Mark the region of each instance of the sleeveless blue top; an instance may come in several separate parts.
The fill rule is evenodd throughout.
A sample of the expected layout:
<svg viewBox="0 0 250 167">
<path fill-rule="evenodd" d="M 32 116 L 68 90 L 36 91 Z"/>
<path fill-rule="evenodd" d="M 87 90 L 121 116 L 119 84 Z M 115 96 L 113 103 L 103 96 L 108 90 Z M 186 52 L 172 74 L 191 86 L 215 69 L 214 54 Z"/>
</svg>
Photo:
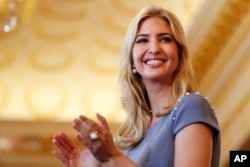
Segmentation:
<svg viewBox="0 0 250 167">
<path fill-rule="evenodd" d="M 174 147 L 175 137 L 177 133 L 187 126 L 194 123 L 203 123 L 210 127 L 213 132 L 213 143 L 212 154 L 211 167 L 219 167 L 220 153 L 220 132 L 217 119 L 212 108 L 206 99 L 197 93 L 191 93 L 193 94 L 188 94 L 181 98 L 174 109 L 171 111 L 160 120 L 147 130 L 146 136 L 144 138 L 137 146 L 130 150 L 122 150 L 122 152 L 141 167 L 174 167 Z"/>
</svg>

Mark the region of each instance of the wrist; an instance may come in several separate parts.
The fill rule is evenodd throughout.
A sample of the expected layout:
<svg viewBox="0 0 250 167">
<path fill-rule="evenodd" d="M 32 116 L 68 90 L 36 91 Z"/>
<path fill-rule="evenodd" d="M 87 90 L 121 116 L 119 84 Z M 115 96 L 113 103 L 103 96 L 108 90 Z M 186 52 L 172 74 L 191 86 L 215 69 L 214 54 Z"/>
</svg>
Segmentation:
<svg viewBox="0 0 250 167">
<path fill-rule="evenodd" d="M 123 157 L 122 159 L 123 155 L 120 151 L 119 154 L 118 152 L 115 156 L 111 157 L 108 161 L 101 163 L 106 167 L 113 167 L 117 166 L 118 163 L 119 165 L 119 161 L 122 161 Z"/>
<path fill-rule="evenodd" d="M 102 164 L 106 167 L 129 167 L 127 166 L 132 167 L 139 167 L 138 165 L 126 156 L 120 152 L 118 153 L 120 154 L 116 154 L 118 155 L 112 157 L 107 161 L 103 163 Z"/>
</svg>

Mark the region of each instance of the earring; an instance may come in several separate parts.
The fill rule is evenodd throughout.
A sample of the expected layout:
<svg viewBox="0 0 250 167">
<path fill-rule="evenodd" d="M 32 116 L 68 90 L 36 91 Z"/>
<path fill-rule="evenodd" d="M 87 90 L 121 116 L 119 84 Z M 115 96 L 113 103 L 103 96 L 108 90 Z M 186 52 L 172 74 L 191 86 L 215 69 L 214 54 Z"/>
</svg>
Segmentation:
<svg viewBox="0 0 250 167">
<path fill-rule="evenodd" d="M 134 68 L 133 67 L 132 71 L 135 75 L 137 72 L 138 71 Z"/>
</svg>

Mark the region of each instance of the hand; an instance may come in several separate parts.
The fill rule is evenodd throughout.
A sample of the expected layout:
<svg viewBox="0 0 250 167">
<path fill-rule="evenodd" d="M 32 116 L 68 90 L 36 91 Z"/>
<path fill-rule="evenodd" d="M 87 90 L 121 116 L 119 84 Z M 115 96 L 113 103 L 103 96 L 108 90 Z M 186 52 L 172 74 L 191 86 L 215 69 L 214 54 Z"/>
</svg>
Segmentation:
<svg viewBox="0 0 250 167">
<path fill-rule="evenodd" d="M 56 150 L 53 151 L 52 154 L 64 163 L 66 167 L 97 167 L 101 166 L 101 163 L 95 159 L 88 149 L 84 149 L 82 150 L 76 147 L 68 137 L 63 133 L 59 133 L 54 136 L 52 141 L 54 145 L 58 148 L 58 151 Z"/>
<path fill-rule="evenodd" d="M 102 167 L 102 163 L 97 160 L 88 149 L 85 149 L 81 150 L 77 165 L 78 166 L 71 166 L 74 167 Z"/>
<path fill-rule="evenodd" d="M 120 156 L 121 154 L 119 150 L 116 147 L 113 141 L 113 136 L 112 138 L 111 132 L 105 118 L 103 117 L 99 114 L 96 115 L 96 116 L 99 122 L 99 124 L 93 121 L 82 115 L 78 116 L 80 117 L 76 119 L 73 122 L 73 127 L 78 131 L 77 138 L 83 145 L 89 149 L 96 159 L 100 161 L 101 162 L 105 162 L 109 161 L 112 157 Z M 90 133 L 93 132 L 97 132 L 99 138 L 94 140 L 90 138 Z"/>
<path fill-rule="evenodd" d="M 52 141 L 52 143 L 59 149 L 57 150 L 53 150 L 52 154 L 64 163 L 66 167 L 70 167 L 70 161 L 74 160 L 73 159 L 73 157 L 77 158 L 80 151 L 71 141 L 64 133 L 59 133 L 55 135 L 54 134 Z"/>
</svg>

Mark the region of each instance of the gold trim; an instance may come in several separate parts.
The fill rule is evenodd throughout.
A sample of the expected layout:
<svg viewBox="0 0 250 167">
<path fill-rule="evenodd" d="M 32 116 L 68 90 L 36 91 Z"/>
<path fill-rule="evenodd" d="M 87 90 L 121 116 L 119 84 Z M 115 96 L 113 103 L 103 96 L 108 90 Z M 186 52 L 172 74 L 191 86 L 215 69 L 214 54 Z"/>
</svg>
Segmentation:
<svg viewBox="0 0 250 167">
<path fill-rule="evenodd" d="M 120 14 L 122 11 L 123 15 L 133 18 L 131 17 L 134 17 L 135 13 L 139 12 L 138 11 L 138 9 L 134 9 L 134 7 L 133 9 L 134 5 L 135 4 L 131 3 L 131 6 L 127 6 L 127 4 L 124 4 L 123 1 L 119 0 L 112 0 L 111 4 L 112 4 L 117 11 L 119 11 Z"/>
<path fill-rule="evenodd" d="M 74 57 L 72 53 L 68 50 L 61 49 L 61 50 L 53 48 L 54 49 L 50 49 L 40 48 L 31 52 L 28 57 L 28 62 L 36 69 L 47 72 L 57 72 L 67 68 L 71 65 L 73 61 L 73 57 Z M 45 64 L 42 62 L 40 62 L 38 58 L 41 57 L 43 57 L 47 55 L 46 52 L 51 53 L 49 54 L 54 53 L 60 55 L 63 59 L 64 57 L 64 61 L 61 62 L 55 65 L 49 65 Z"/>
<path fill-rule="evenodd" d="M 47 18 L 50 18 L 63 21 L 70 21 L 81 20 L 85 18 L 86 18 L 86 11 L 85 13 L 84 9 L 78 11 L 74 11 L 74 13 L 66 12 L 64 11 L 66 10 L 61 11 L 57 11 L 54 7 L 53 9 L 53 3 L 51 4 L 42 4 L 40 9 L 42 14 L 44 15 L 41 15 Z M 74 6 L 78 6 L 81 4 L 77 4 Z M 72 2 L 69 3 L 72 4 Z M 59 3 L 61 3 L 60 1 Z"/>
<path fill-rule="evenodd" d="M 116 74 L 118 70 L 117 69 L 118 65 L 117 67 L 119 57 L 113 56 L 107 56 L 106 54 L 104 59 L 103 55 L 98 55 L 92 54 L 90 55 L 86 55 L 86 65 L 90 71 L 92 71 L 102 75 L 102 74 L 109 75 L 114 75 Z M 108 63 L 108 62 L 113 59 L 113 60 L 116 59 L 117 63 L 112 63 L 113 66 L 110 67 Z M 98 63 L 98 61 L 100 62 L 102 63 Z"/>
<path fill-rule="evenodd" d="M 118 44 L 122 43 L 122 39 L 119 43 L 117 40 L 115 45 L 115 43 L 111 43 L 110 40 L 106 39 L 105 37 L 100 35 L 96 35 L 95 37 L 94 35 L 94 40 L 95 42 L 98 46 L 99 47 L 109 52 L 114 53 L 118 56 L 120 56 L 121 47 L 122 46 L 117 44 L 120 43 Z"/>
<path fill-rule="evenodd" d="M 192 56 L 192 62 L 196 73 L 196 77 L 199 83 L 202 79 L 204 75 L 205 76 L 211 66 L 225 46 L 234 32 L 240 24 L 241 21 L 244 16 L 248 11 L 249 5 L 250 5 L 249 1 L 243 0 L 238 0 L 236 1 L 228 1 L 223 8 L 223 9 L 219 15 L 218 15 L 216 20 L 211 27 L 208 33 L 200 44 L 200 46 L 195 52 Z"/>
<path fill-rule="evenodd" d="M 40 25 L 36 25 L 35 27 L 34 25 L 33 32 L 34 34 L 37 38 L 49 41 L 49 42 L 53 42 L 57 41 L 61 42 L 75 39 L 76 37 L 80 36 L 80 35 L 79 31 L 75 30 L 68 30 L 68 32 L 61 33 L 49 32 L 49 30 L 45 30 L 45 28 L 44 27 Z"/>
</svg>

